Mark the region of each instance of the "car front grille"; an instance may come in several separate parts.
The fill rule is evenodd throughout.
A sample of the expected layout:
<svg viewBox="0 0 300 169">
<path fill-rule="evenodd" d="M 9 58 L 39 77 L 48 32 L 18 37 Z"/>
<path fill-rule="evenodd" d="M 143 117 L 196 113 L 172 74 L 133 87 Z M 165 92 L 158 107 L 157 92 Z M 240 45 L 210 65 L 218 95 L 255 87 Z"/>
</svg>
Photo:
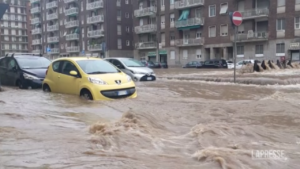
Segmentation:
<svg viewBox="0 0 300 169">
<path fill-rule="evenodd" d="M 113 90 L 107 90 L 99 92 L 103 95 L 103 96 L 114 99 L 119 99 L 128 97 L 134 94 L 136 90 L 134 87 L 132 88 L 128 88 Z M 127 93 L 128 94 L 124 95 L 119 96 L 118 93 L 120 91 L 127 91 Z"/>
</svg>

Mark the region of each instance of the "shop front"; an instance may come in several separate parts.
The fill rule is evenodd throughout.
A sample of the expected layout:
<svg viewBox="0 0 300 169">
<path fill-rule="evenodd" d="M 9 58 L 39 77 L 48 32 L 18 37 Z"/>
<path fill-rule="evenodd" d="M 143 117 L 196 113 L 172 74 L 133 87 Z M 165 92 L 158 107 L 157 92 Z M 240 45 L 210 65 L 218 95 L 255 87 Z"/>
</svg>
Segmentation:
<svg viewBox="0 0 300 169">
<path fill-rule="evenodd" d="M 161 62 L 167 63 L 168 60 L 167 57 L 168 59 L 167 55 L 167 51 L 165 50 L 160 50 L 159 52 L 159 56 L 158 61 Z M 156 51 L 152 51 L 147 53 L 149 62 L 150 61 L 155 62 L 157 61 L 156 56 Z"/>
<path fill-rule="evenodd" d="M 296 61 L 300 61 L 300 42 L 292 42 L 294 43 L 290 43 L 289 51 L 290 55 L 290 59 L 294 62 Z"/>
</svg>

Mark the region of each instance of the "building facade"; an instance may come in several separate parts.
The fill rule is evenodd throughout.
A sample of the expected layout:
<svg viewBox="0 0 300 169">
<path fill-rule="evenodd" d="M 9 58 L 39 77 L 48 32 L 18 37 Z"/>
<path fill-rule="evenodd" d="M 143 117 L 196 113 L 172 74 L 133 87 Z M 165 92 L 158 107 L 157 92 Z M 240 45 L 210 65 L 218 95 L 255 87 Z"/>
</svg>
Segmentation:
<svg viewBox="0 0 300 169">
<path fill-rule="evenodd" d="M 204 61 L 210 59 L 222 59 L 233 60 L 233 50 L 234 30 L 229 15 L 232 11 L 241 11 L 243 18 L 243 24 L 237 28 L 237 60 L 250 59 L 264 60 L 265 59 L 273 60 L 282 59 L 282 57 L 289 58 L 300 61 L 299 54 L 300 44 L 298 38 L 300 38 L 300 0 L 182 0 L 178 1 L 174 0 L 138 0 L 133 2 L 134 15 L 135 45 L 134 56 L 138 59 L 144 59 L 158 61 L 167 61 L 169 65 L 180 65 L 185 64 L 190 61 Z M 158 42 L 160 57 L 156 59 L 157 42 Z"/>
<path fill-rule="evenodd" d="M 30 34 L 30 26 L 27 21 L 29 20 L 28 13 L 30 9 L 29 4 L 27 0 L 4 0 L 0 2 L 6 3 L 10 5 L 9 9 L 5 12 L 1 21 L 0 28 L 1 29 L 0 36 L 1 36 L 0 45 L 1 56 L 3 56 L 7 53 L 17 52 L 20 53 L 29 53 L 27 52 L 31 50 L 31 45 L 27 45 L 32 42 L 31 41 Z"/>
<path fill-rule="evenodd" d="M 51 58 L 55 58 L 63 56 L 78 56 L 83 55 L 87 56 L 108 57 L 133 57 L 133 51 L 132 12 L 132 5 L 130 0 L 31 0 L 31 6 L 32 42 L 33 52 L 46 54 Z"/>
</svg>

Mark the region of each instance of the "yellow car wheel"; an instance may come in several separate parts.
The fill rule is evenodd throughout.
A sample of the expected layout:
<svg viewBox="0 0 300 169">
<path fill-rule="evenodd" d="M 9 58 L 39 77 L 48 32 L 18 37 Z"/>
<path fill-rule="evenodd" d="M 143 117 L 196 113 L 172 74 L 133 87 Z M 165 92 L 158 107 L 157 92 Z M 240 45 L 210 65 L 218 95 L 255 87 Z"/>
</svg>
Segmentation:
<svg viewBox="0 0 300 169">
<path fill-rule="evenodd" d="M 51 92 L 51 90 L 48 84 L 44 84 L 43 87 L 43 91 L 46 92 Z"/>
<path fill-rule="evenodd" d="M 90 91 L 86 89 L 83 89 L 80 93 L 80 97 L 82 97 L 84 99 L 89 100 L 93 100 L 93 97 Z"/>
</svg>

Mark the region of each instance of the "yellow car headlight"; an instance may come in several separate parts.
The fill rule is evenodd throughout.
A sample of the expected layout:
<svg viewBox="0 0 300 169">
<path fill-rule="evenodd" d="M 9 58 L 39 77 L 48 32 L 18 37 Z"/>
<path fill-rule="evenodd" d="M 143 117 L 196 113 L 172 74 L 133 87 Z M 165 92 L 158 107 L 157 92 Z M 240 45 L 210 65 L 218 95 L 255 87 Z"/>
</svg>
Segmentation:
<svg viewBox="0 0 300 169">
<path fill-rule="evenodd" d="M 88 80 L 92 83 L 101 85 L 105 85 L 108 84 L 104 81 L 98 78 L 96 78 L 88 77 Z"/>
</svg>

